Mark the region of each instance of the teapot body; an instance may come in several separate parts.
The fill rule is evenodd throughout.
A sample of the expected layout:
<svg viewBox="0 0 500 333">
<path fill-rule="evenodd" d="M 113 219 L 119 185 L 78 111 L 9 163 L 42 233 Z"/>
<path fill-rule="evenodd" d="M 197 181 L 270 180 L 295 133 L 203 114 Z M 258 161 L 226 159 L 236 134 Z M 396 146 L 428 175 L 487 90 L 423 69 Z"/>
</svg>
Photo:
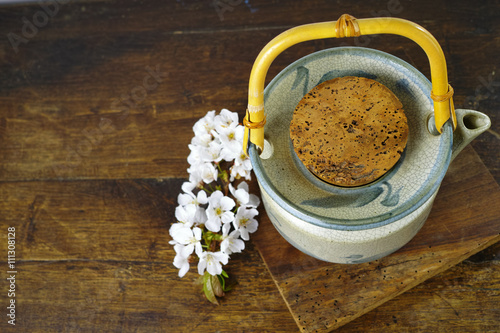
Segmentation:
<svg viewBox="0 0 500 333">
<path fill-rule="evenodd" d="M 412 239 L 425 222 L 451 159 L 473 136 L 468 137 L 459 145 L 453 145 L 454 135 L 450 121 L 442 127 L 442 133 L 436 133 L 432 131 L 433 102 L 430 97 L 431 83 L 424 75 L 410 65 L 398 58 L 380 51 L 356 47 L 340 47 L 316 52 L 294 62 L 275 77 L 263 92 L 267 117 L 264 153 L 260 156 L 255 146 L 250 147 L 249 153 L 260 188 L 265 208 L 273 224 L 286 240 L 303 252 L 322 260 L 338 263 L 356 263 L 374 260 L 394 252 Z M 309 172 L 294 153 L 289 134 L 289 127 L 296 105 L 309 90 L 322 82 L 341 76 L 358 76 L 376 80 L 390 89 L 403 104 L 408 121 L 409 133 L 407 146 L 400 160 L 389 172 L 373 183 L 355 188 L 343 188 L 324 183 Z M 465 112 L 464 117 L 471 113 Z"/>
<path fill-rule="evenodd" d="M 302 252 L 318 259 L 334 263 L 351 264 L 364 263 L 382 258 L 400 249 L 414 237 L 424 224 L 431 210 L 437 191 L 426 201 L 411 213 L 391 223 L 367 229 L 331 229 L 312 224 L 293 215 L 269 196 L 265 189 L 261 187 L 262 200 L 267 213 L 272 223 L 284 239 Z"/>
</svg>

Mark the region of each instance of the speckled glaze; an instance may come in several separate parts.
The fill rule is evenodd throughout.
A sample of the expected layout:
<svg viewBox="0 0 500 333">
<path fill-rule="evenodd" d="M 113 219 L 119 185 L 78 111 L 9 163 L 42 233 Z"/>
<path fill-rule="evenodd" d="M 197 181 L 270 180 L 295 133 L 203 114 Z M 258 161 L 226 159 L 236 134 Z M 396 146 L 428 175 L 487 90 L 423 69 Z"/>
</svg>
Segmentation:
<svg viewBox="0 0 500 333">
<path fill-rule="evenodd" d="M 432 101 L 430 97 L 431 84 L 419 71 L 398 58 L 376 50 L 353 47 L 344 47 L 325 50 L 307 56 L 290 65 L 271 81 L 265 90 L 265 106 L 267 121 L 265 128 L 267 145 L 262 156 L 258 155 L 254 146 L 249 149 L 252 164 L 260 186 L 264 206 L 274 226 L 286 240 L 303 252 L 322 260 L 338 263 L 360 263 L 377 259 L 396 251 L 410 240 L 423 225 L 429 213 L 441 182 L 453 157 L 475 137 L 487 129 L 490 123 L 489 118 L 479 112 L 468 110 L 457 110 L 459 128 L 453 133 L 450 122 L 446 123 L 441 135 L 432 135 L 428 125 L 433 113 Z M 294 152 L 289 135 L 289 127 L 295 107 L 306 93 L 321 82 L 343 76 L 359 76 L 376 80 L 390 89 L 403 104 L 409 126 L 409 135 L 406 149 L 398 163 L 386 174 L 374 183 L 354 188 L 342 188 L 323 182 L 310 173 L 302 164 Z"/>
</svg>

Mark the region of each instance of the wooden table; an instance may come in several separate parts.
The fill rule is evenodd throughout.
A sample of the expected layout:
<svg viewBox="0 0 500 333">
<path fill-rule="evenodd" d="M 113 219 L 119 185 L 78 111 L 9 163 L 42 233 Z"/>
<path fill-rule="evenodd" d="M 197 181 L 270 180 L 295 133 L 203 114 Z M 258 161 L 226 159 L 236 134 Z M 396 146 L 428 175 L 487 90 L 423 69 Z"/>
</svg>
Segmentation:
<svg viewBox="0 0 500 333">
<path fill-rule="evenodd" d="M 304 325 L 284 293 L 278 273 L 266 259 L 272 258 L 263 242 L 271 232 L 265 212 L 261 211 L 261 228 L 242 254 L 233 256 L 227 268 L 239 283 L 216 307 L 204 300 L 194 268 L 181 280 L 172 264 L 174 254 L 168 234 L 181 184 L 185 179 L 192 124 L 209 110 L 227 108 L 243 116 L 246 105 L 248 77 L 255 57 L 266 43 L 285 29 L 305 23 L 336 20 L 344 12 L 358 17 L 393 16 L 409 19 L 429 29 L 444 48 L 456 106 L 475 109 L 490 115 L 493 127 L 474 141 L 454 170 L 468 170 L 467 158 L 480 170 L 488 190 L 496 193 L 500 179 L 499 100 L 500 5 L 494 1 L 342 1 L 202 1 L 90 1 L 50 1 L 45 4 L 3 5 L 0 9 L 0 30 L 3 37 L 0 49 L 0 232 L 2 260 L 1 332 L 282 332 L 309 331 L 313 326 Z M 487 243 L 478 244 L 473 251 L 461 254 L 460 263 L 440 273 L 438 269 L 414 286 L 410 283 L 373 310 L 342 325 L 339 332 L 401 332 L 412 331 L 467 332 L 500 331 L 500 247 L 494 234 Z M 316 50 L 342 45 L 356 45 L 379 49 L 400 57 L 430 76 L 426 55 L 412 42 L 397 36 L 375 36 L 356 40 L 322 40 L 294 46 L 278 57 L 269 71 L 268 80 L 293 61 Z M 15 227 L 15 297 L 8 295 L 7 227 Z M 16 326 L 6 323 L 9 300 L 16 299 Z M 332 318 L 315 319 L 319 331 L 328 331 L 340 325 L 324 324 Z M 448 188 L 456 188 L 462 174 L 452 170 Z M 297 280 L 303 291 L 307 291 L 305 280 Z M 441 207 L 454 198 L 445 197 Z"/>
</svg>

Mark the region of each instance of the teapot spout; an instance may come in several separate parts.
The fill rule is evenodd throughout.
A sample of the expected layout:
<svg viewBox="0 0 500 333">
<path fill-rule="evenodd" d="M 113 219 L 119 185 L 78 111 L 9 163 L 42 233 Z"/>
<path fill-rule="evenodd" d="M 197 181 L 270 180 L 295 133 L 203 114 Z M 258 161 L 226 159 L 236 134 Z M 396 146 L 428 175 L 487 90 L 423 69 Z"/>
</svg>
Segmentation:
<svg viewBox="0 0 500 333">
<path fill-rule="evenodd" d="M 491 127 L 491 119 L 486 115 L 477 111 L 465 109 L 456 109 L 457 123 L 457 127 L 453 134 L 453 143 L 451 160 L 453 160 L 460 152 L 467 145 L 476 137 Z"/>
</svg>

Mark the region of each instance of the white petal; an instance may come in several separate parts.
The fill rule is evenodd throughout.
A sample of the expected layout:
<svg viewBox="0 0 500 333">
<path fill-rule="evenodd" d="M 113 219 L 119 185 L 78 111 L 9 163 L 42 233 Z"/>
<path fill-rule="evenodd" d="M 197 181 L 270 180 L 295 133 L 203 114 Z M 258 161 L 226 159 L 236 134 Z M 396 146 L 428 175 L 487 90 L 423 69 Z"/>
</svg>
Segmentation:
<svg viewBox="0 0 500 333">
<path fill-rule="evenodd" d="M 178 275 L 181 279 L 189 270 L 190 266 L 188 262 L 186 262 L 188 261 L 184 262 L 182 266 L 180 268 L 179 273 L 178 271 Z"/>
<path fill-rule="evenodd" d="M 185 222 L 183 221 L 185 218 L 186 214 L 184 206 L 177 206 L 175 210 L 175 216 L 177 220 L 177 221 L 181 222 Z"/>
<path fill-rule="evenodd" d="M 230 224 L 224 224 L 222 227 L 223 234 L 223 238 L 227 237 L 229 233 L 231 226 Z"/>
<path fill-rule="evenodd" d="M 230 248 L 232 253 L 239 253 L 243 251 L 245 247 L 245 244 L 243 240 L 239 239 L 232 239 L 231 245 Z"/>
<path fill-rule="evenodd" d="M 258 216 L 258 210 L 254 208 L 250 208 L 252 209 L 246 209 L 244 213 L 244 215 L 245 217 L 250 219 L 256 216 L 257 214 Z"/>
<path fill-rule="evenodd" d="M 232 150 L 226 147 L 224 147 L 221 152 L 221 158 L 228 162 L 231 162 L 235 160 L 238 154 Z"/>
<path fill-rule="evenodd" d="M 244 241 L 238 238 L 240 234 L 239 230 L 235 230 L 227 237 L 225 238 L 223 242 L 221 242 L 221 251 L 227 254 L 238 253 L 242 251 L 245 247 Z"/>
<path fill-rule="evenodd" d="M 181 253 L 182 256 L 187 258 L 187 257 L 193 253 L 194 249 L 194 244 L 189 244 L 185 246 Z"/>
<path fill-rule="evenodd" d="M 202 179 L 206 184 L 210 184 L 212 182 L 217 180 L 217 171 L 213 164 L 209 163 L 204 163 L 201 170 L 200 174 Z"/>
<path fill-rule="evenodd" d="M 224 212 L 220 218 L 221 222 L 225 224 L 233 222 L 234 218 L 234 213 L 227 211 L 225 212 Z"/>
<path fill-rule="evenodd" d="M 209 198 L 208 197 L 208 201 L 209 205 L 214 206 L 218 206 L 219 203 L 222 197 L 224 196 L 222 192 L 218 190 L 214 192 L 213 192 Z"/>
<path fill-rule="evenodd" d="M 236 112 L 232 112 L 229 110 L 224 108 L 224 109 L 221 110 L 220 115 L 224 117 L 229 122 L 238 124 L 238 115 Z"/>
<path fill-rule="evenodd" d="M 195 222 L 198 224 L 203 224 L 206 222 L 207 218 L 206 210 L 204 208 L 198 207 L 195 216 Z"/>
<path fill-rule="evenodd" d="M 206 214 L 208 218 L 208 220 L 211 220 L 215 218 L 219 218 L 219 217 L 216 212 L 216 208 L 209 206 L 207 210 L 206 209 Z"/>
<path fill-rule="evenodd" d="M 247 221 L 246 230 L 250 233 L 254 233 L 258 228 L 258 222 L 254 219 Z"/>
<path fill-rule="evenodd" d="M 242 189 L 246 191 L 247 192 L 249 192 L 249 187 L 248 183 L 247 183 L 243 181 L 244 182 L 242 182 L 238 185 L 237 189 Z"/>
<path fill-rule="evenodd" d="M 203 191 L 199 191 L 197 195 L 197 200 L 199 204 L 206 204 L 208 201 L 207 195 L 205 191 L 201 190 Z"/>
<path fill-rule="evenodd" d="M 235 205 L 235 204 L 234 200 L 228 197 L 222 197 L 220 201 L 220 206 L 223 210 L 228 211 L 232 209 Z"/>
<path fill-rule="evenodd" d="M 190 153 L 187 158 L 187 162 L 192 166 L 198 165 L 198 164 L 202 163 L 202 160 L 199 151 L 198 147 L 190 145 L 189 146 L 190 150 L 191 149 Z"/>
<path fill-rule="evenodd" d="M 180 269 L 178 274 L 181 278 L 186 274 L 190 267 L 188 260 L 188 258 L 181 256 L 183 255 L 177 254 L 174 259 L 173 263 L 175 267 Z"/>
<path fill-rule="evenodd" d="M 195 252 L 198 257 L 202 257 L 201 256 L 203 252 L 203 249 L 201 243 L 199 242 L 198 241 L 195 245 Z"/>
<path fill-rule="evenodd" d="M 185 261 L 186 263 L 187 259 L 188 258 L 185 258 L 180 255 L 176 255 L 174 258 L 174 259 L 173 263 L 176 268 L 181 268 Z"/>
<path fill-rule="evenodd" d="M 235 140 L 241 143 L 243 142 L 244 134 L 245 127 L 241 125 L 238 125 L 235 130 Z M 241 146 L 240 150 L 242 148 L 242 144 Z"/>
<path fill-rule="evenodd" d="M 198 184 L 202 182 L 202 179 L 201 174 L 199 169 L 192 170 L 192 171 L 190 170 L 191 168 L 188 169 L 189 177 L 189 181 L 194 183 Z"/>
<path fill-rule="evenodd" d="M 247 230 L 245 229 L 247 228 L 241 228 L 239 229 L 241 236 L 241 238 L 246 241 L 250 240 L 249 239 L 249 235 Z"/>
<path fill-rule="evenodd" d="M 221 251 L 229 255 L 232 254 L 230 240 L 230 238 L 226 238 L 220 243 L 220 247 Z"/>
<path fill-rule="evenodd" d="M 194 149 L 207 148 L 212 141 L 213 139 L 212 135 L 208 132 L 204 133 L 199 133 L 194 136 L 191 141 L 191 145 L 190 149 Z M 201 149 L 200 152 L 201 154 Z"/>
<path fill-rule="evenodd" d="M 185 193 L 182 193 L 178 195 L 178 204 L 182 206 L 185 206 L 189 204 L 193 203 L 193 201 L 194 197 L 190 195 Z"/>
<path fill-rule="evenodd" d="M 247 207 L 253 207 L 255 208 L 259 206 L 260 204 L 260 200 L 258 196 L 253 194 L 250 194 L 249 196 L 249 200 L 247 204 Z"/>
<path fill-rule="evenodd" d="M 200 257 L 200 261 L 198 263 L 198 267 L 197 265 L 199 275 L 203 275 L 206 267 L 207 265 L 206 257 L 206 253 L 205 253 Z"/>
<path fill-rule="evenodd" d="M 170 228 L 169 231 L 170 236 L 173 238 L 174 238 L 173 235 L 175 234 L 179 234 L 179 229 L 190 228 L 185 225 L 186 224 L 180 223 L 173 223 Z"/>
<path fill-rule="evenodd" d="M 249 198 L 250 196 L 248 192 L 244 189 L 239 189 L 235 191 L 235 196 L 238 201 L 242 204 L 245 205 L 249 202 Z"/>
<path fill-rule="evenodd" d="M 189 194 L 190 193 L 196 188 L 196 184 L 189 182 L 184 182 L 181 187 L 182 191 Z"/>
<path fill-rule="evenodd" d="M 193 233 L 194 236 L 196 240 L 200 241 L 201 239 L 202 234 L 202 230 L 200 228 L 196 227 L 192 229 Z"/>
<path fill-rule="evenodd" d="M 177 206 L 175 212 L 175 216 L 178 221 L 186 224 L 187 225 L 191 225 L 194 223 L 194 219 L 196 212 L 196 206 L 195 206 L 191 204 L 190 205 L 184 206 Z"/>
<path fill-rule="evenodd" d="M 192 230 L 188 227 L 183 227 L 181 228 L 177 228 L 172 231 L 171 235 L 174 240 L 181 244 L 185 245 L 189 243 L 190 238 L 194 237 L 193 236 Z"/>
<path fill-rule="evenodd" d="M 218 262 L 220 262 L 225 265 L 226 263 L 227 265 L 229 257 L 228 255 L 223 253 L 219 251 L 220 252 L 216 252 L 212 253 L 213 258 Z"/>
<path fill-rule="evenodd" d="M 174 247 L 175 253 L 176 251 L 176 256 L 181 254 L 182 251 L 184 247 L 184 245 L 178 244 L 177 243 Z"/>
<path fill-rule="evenodd" d="M 209 218 L 205 223 L 206 228 L 211 231 L 214 232 L 219 232 L 221 227 L 221 223 L 220 219 L 216 218 Z"/>
<path fill-rule="evenodd" d="M 218 275 L 222 273 L 222 265 L 218 262 L 212 259 L 213 260 L 207 260 L 207 266 L 206 268 L 208 272 L 212 275 Z"/>
</svg>

